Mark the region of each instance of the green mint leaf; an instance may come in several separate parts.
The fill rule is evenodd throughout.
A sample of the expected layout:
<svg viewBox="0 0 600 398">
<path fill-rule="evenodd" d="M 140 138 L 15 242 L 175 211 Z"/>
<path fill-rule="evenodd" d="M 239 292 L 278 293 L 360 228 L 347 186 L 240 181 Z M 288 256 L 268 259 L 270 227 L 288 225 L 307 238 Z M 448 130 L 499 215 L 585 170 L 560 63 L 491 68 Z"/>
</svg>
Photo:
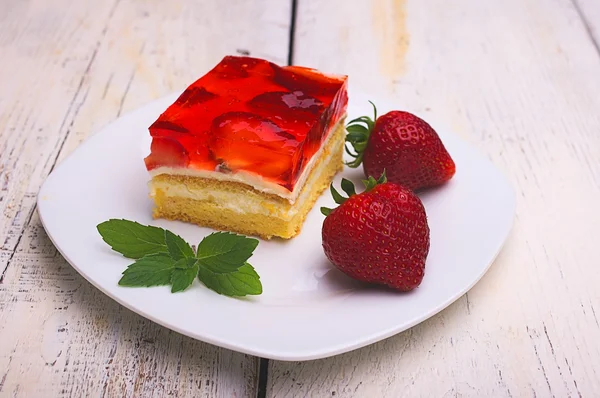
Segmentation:
<svg viewBox="0 0 600 398">
<path fill-rule="evenodd" d="M 176 269 L 188 269 L 194 267 L 198 261 L 199 260 L 194 257 L 187 257 L 176 261 L 174 265 L 175 270 Z"/>
<path fill-rule="evenodd" d="M 171 283 L 171 276 L 176 262 L 167 253 L 159 253 L 145 256 L 129 266 L 123 273 L 123 275 L 118 284 L 122 286 L 137 287 L 146 287 L 163 285 L 167 285 Z"/>
<path fill-rule="evenodd" d="M 235 296 L 258 295 L 262 294 L 262 286 L 259 276 L 254 269 L 249 263 L 245 263 L 235 271 L 224 273 L 217 273 L 213 272 L 208 268 L 200 266 L 198 274 L 199 280 L 210 289 L 220 294 L 228 296 Z"/>
<path fill-rule="evenodd" d="M 193 258 L 182 258 L 175 263 L 173 271 L 171 277 L 172 293 L 183 291 L 189 287 L 193 282 L 198 273 L 199 267 L 197 259 Z"/>
<path fill-rule="evenodd" d="M 125 220 L 111 219 L 98 225 L 97 228 L 104 241 L 114 250 L 129 258 L 138 259 L 150 254 L 167 253 L 168 251 L 165 241 L 165 230 L 154 226 L 145 226 L 136 222 Z"/>
<path fill-rule="evenodd" d="M 165 230 L 165 239 L 167 248 L 170 255 L 173 259 L 177 260 L 188 257 L 194 257 L 194 252 L 192 248 L 184 239 L 168 230 Z"/>
<path fill-rule="evenodd" d="M 260 241 L 256 239 L 228 232 L 217 232 L 209 235 L 202 240 L 198 246 L 197 255 L 200 267 L 207 269 L 214 273 L 226 273 L 234 271 L 241 267 L 251 256 Z"/>
</svg>

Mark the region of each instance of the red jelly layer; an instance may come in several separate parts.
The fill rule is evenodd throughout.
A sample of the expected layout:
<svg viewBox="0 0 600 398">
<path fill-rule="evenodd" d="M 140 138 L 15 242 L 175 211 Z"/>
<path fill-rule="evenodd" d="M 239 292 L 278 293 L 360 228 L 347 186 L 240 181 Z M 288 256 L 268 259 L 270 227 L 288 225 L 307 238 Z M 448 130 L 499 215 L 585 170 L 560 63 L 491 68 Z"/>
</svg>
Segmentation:
<svg viewBox="0 0 600 398">
<path fill-rule="evenodd" d="M 162 166 L 214 171 L 226 173 L 241 171 L 254 173 L 291 191 L 305 167 L 322 144 L 327 134 L 345 113 L 348 99 L 347 94 L 346 76 L 326 76 L 315 70 L 296 66 L 281 67 L 267 61 L 255 58 L 227 56 L 209 72 L 188 87 L 180 96 L 149 128 L 152 138 L 151 153 L 145 160 L 148 171 Z"/>
</svg>

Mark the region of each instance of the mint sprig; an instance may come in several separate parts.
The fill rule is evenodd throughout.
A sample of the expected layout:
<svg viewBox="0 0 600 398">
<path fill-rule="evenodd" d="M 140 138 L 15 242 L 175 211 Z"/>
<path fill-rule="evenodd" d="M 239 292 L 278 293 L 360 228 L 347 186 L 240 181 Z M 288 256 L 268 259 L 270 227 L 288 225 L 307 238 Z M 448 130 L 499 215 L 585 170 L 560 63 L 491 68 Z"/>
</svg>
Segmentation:
<svg viewBox="0 0 600 398">
<path fill-rule="evenodd" d="M 145 287 L 165 285 L 170 284 L 172 271 L 176 261 L 166 254 L 159 253 L 157 254 L 150 254 L 139 259 L 128 267 L 123 273 L 123 275 L 118 284 L 122 286 L 141 286 Z"/>
<path fill-rule="evenodd" d="M 172 258 L 177 260 L 186 258 L 187 257 L 194 257 L 194 250 L 184 239 L 168 230 L 165 230 L 165 242 L 168 249 L 169 254 Z"/>
<path fill-rule="evenodd" d="M 249 263 L 245 263 L 235 271 L 225 273 L 213 272 L 208 268 L 202 266 L 199 270 L 199 278 L 207 287 L 221 294 L 229 296 L 240 296 L 246 294 L 260 295 L 262 292 L 262 285 L 260 281 L 260 277 Z"/>
<path fill-rule="evenodd" d="M 171 292 L 173 293 L 183 291 L 189 287 L 193 282 L 196 276 L 198 275 L 199 267 L 197 259 L 193 258 L 183 258 L 178 261 L 174 264 L 174 268 L 171 275 Z"/>
<path fill-rule="evenodd" d="M 202 240 L 198 246 L 197 257 L 201 265 L 215 273 L 228 273 L 236 270 L 242 266 L 250 257 L 258 244 L 258 240 L 227 232 L 216 232 L 209 235 Z"/>
<path fill-rule="evenodd" d="M 230 232 L 216 232 L 205 237 L 198 246 L 197 253 L 184 239 L 170 231 L 162 228 L 147 226 L 132 221 L 119 219 L 111 219 L 98 225 L 97 228 L 104 241 L 115 251 L 128 258 L 136 259 L 123 273 L 118 285 L 132 287 L 144 287 L 170 285 L 172 293 L 183 291 L 193 284 L 196 278 L 211 290 L 227 296 L 235 296 L 258 295 L 262 293 L 262 286 L 259 275 L 247 261 L 252 255 L 258 244 L 258 240 Z"/>
<path fill-rule="evenodd" d="M 138 259 L 151 254 L 164 253 L 168 253 L 168 249 L 165 240 L 165 230 L 161 228 L 152 226 L 145 226 L 128 220 L 111 219 L 98 225 L 97 228 L 103 239 L 112 249 L 120 253 L 127 258 Z"/>
</svg>

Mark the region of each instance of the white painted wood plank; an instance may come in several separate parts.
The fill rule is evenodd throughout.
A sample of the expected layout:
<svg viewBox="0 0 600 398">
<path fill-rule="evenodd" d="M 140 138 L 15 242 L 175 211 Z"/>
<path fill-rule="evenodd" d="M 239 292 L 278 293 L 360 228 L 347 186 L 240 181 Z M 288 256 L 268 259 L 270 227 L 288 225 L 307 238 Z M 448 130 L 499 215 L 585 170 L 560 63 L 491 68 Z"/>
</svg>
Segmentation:
<svg viewBox="0 0 600 398">
<path fill-rule="evenodd" d="M 386 0 L 353 2 L 305 0 L 299 3 L 294 63 L 317 67 L 330 72 L 344 72 L 364 89 L 392 97 L 403 108 L 443 122 L 485 154 L 506 174 L 518 193 L 517 217 L 511 236 L 491 270 L 469 294 L 438 315 L 404 333 L 374 345 L 329 359 L 299 363 L 271 362 L 267 395 L 274 397 L 303 396 L 368 397 L 514 396 L 596 396 L 600 390 L 600 281 L 597 227 L 600 223 L 600 113 L 600 59 L 572 2 L 565 0 L 448 1 Z"/>
<path fill-rule="evenodd" d="M 255 395 L 257 363 L 255 358 L 226 350 L 185 337 L 151 322 L 124 308 L 93 287 L 75 272 L 58 253 L 47 237 L 35 213 L 0 289 L 0 396 L 35 397 L 54 397 L 61 396 L 84 397 L 91 396 L 124 397 L 142 396 L 155 397 L 171 396 L 186 397 L 246 397 Z"/>
<path fill-rule="evenodd" d="M 44 233 L 34 207 L 39 186 L 50 170 L 85 138 L 121 114 L 151 100 L 184 87 L 207 70 L 224 55 L 241 52 L 283 63 L 287 60 L 290 5 L 288 1 L 264 0 L 250 3 L 239 0 L 229 2 L 182 0 L 170 2 L 151 0 L 123 1 L 9 0 L 3 2 L 0 14 L 0 74 L 2 81 L 0 88 L 0 396 L 35 397 L 62 396 L 253 396 L 256 386 L 257 359 L 188 339 L 149 322 L 114 303 L 77 275 L 56 251 Z"/>
</svg>

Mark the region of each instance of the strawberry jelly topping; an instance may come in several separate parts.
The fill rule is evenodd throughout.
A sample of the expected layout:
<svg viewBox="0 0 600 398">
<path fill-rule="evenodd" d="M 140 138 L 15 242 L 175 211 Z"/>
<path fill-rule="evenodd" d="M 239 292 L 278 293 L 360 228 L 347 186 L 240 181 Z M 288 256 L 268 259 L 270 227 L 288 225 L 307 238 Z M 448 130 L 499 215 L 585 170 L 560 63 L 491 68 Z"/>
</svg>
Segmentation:
<svg viewBox="0 0 600 398">
<path fill-rule="evenodd" d="M 149 128 L 152 138 L 151 153 L 145 160 L 148 171 L 163 166 L 195 169 L 228 173 L 242 170 L 260 175 L 264 179 L 280 185 L 292 191 L 303 170 L 325 139 L 325 135 L 345 113 L 347 103 L 346 76 L 326 76 L 312 69 L 293 66 L 283 68 L 262 59 L 228 56 L 209 72 L 187 88 L 180 96 Z"/>
</svg>

